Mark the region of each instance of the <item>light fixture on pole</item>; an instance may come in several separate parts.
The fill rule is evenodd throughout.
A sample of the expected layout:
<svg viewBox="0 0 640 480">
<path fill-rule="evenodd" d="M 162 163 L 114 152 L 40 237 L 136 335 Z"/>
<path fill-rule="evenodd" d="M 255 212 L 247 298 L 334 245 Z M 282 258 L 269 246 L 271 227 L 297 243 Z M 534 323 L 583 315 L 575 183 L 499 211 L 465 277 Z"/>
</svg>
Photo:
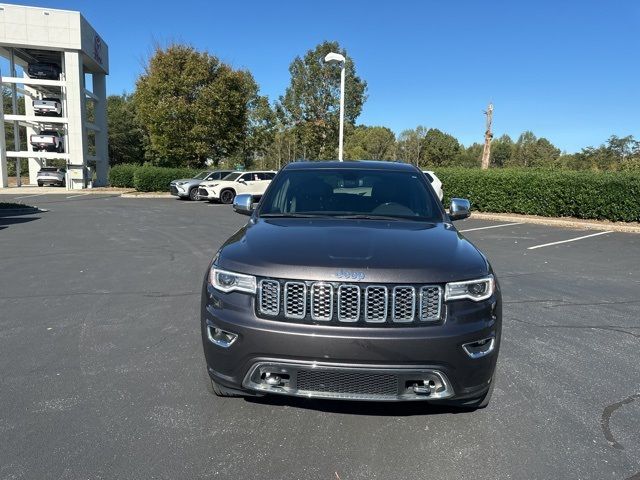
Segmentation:
<svg viewBox="0 0 640 480">
<path fill-rule="evenodd" d="M 340 113 L 339 136 L 339 161 L 343 161 L 343 146 L 344 124 L 344 101 L 345 79 L 345 66 L 346 60 L 344 56 L 337 53 L 332 52 L 327 54 L 324 59 L 326 63 L 341 63 L 341 77 L 340 100 Z"/>
</svg>

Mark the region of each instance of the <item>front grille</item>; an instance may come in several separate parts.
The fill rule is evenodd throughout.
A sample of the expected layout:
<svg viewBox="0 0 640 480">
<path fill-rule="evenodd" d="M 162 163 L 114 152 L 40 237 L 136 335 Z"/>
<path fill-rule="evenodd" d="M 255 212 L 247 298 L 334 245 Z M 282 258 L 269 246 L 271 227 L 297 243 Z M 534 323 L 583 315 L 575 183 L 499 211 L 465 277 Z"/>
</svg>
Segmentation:
<svg viewBox="0 0 640 480">
<path fill-rule="evenodd" d="M 203 188 L 199 188 L 198 191 L 198 195 L 202 197 L 206 197 L 208 196 L 208 192 L 207 190 Z"/>
<path fill-rule="evenodd" d="M 406 285 L 352 284 L 336 282 L 290 281 L 274 279 L 262 279 L 259 284 L 256 306 L 257 314 L 264 318 L 286 321 L 291 321 L 346 324 L 362 323 L 376 325 L 411 324 L 415 325 L 428 322 L 438 322 L 443 319 L 442 297 L 443 288 L 437 285 Z"/>
<path fill-rule="evenodd" d="M 176 186 L 174 185 L 170 185 L 170 192 L 172 195 L 176 195 L 178 194 L 178 190 Z"/>
<path fill-rule="evenodd" d="M 299 392 L 314 392 L 363 395 L 377 395 L 394 396 L 398 395 L 398 377 L 392 374 L 376 373 L 364 373 L 345 371 L 299 370 L 297 376 L 297 388 Z"/>
</svg>

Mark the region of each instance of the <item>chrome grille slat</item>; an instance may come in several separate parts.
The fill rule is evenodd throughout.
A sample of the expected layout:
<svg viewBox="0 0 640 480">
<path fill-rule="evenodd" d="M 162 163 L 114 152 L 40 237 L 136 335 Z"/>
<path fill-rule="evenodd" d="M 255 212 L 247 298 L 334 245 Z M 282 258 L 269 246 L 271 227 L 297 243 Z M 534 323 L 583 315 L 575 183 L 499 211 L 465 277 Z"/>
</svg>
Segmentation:
<svg viewBox="0 0 640 480">
<path fill-rule="evenodd" d="M 338 324 L 358 323 L 367 324 L 409 324 L 434 323 L 439 322 L 444 319 L 443 300 L 443 287 L 438 285 L 388 285 L 314 281 L 290 280 L 265 278 L 260 280 L 256 302 L 256 314 L 270 319 L 323 322 L 334 322 Z"/>
<path fill-rule="evenodd" d="M 381 323 L 386 322 L 387 318 L 388 304 L 388 290 L 386 286 L 380 285 L 371 285 L 366 288 L 365 293 L 365 322 L 374 323 Z"/>
<path fill-rule="evenodd" d="M 360 287 L 356 285 L 346 284 L 338 286 L 338 320 L 341 322 L 357 322 L 360 317 L 361 302 L 360 297 Z"/>
<path fill-rule="evenodd" d="M 393 288 L 392 315 L 392 321 L 397 323 L 404 322 L 413 322 L 415 315 L 415 288 L 412 286 L 397 286 Z"/>
<path fill-rule="evenodd" d="M 306 315 L 306 306 L 307 288 L 305 282 L 285 282 L 284 305 L 284 313 L 287 318 L 296 319 L 303 319 Z"/>
<path fill-rule="evenodd" d="M 311 290 L 311 319 L 318 321 L 331 321 L 333 314 L 333 287 L 330 283 L 320 282 L 312 283 Z"/>
<path fill-rule="evenodd" d="M 260 281 L 259 296 L 259 309 L 260 313 L 271 316 L 277 316 L 280 311 L 280 283 L 276 280 L 264 279 Z"/>
</svg>

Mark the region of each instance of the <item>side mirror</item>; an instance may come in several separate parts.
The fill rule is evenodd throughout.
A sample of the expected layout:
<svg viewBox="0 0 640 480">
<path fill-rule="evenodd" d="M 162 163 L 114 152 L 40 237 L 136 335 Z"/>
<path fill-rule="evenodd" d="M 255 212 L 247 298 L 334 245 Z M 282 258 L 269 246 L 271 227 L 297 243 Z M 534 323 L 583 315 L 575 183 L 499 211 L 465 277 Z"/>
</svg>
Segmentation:
<svg viewBox="0 0 640 480">
<path fill-rule="evenodd" d="M 247 215 L 251 215 L 253 211 L 253 198 L 251 194 L 240 194 L 235 196 L 233 203 L 233 207 L 236 213 Z"/>
<path fill-rule="evenodd" d="M 240 178 L 239 180 L 238 178 L 238 183 L 246 184 L 246 181 L 244 179 Z"/>
<path fill-rule="evenodd" d="M 453 221 L 462 219 L 470 217 L 470 204 L 469 200 L 460 198 L 452 198 L 449 210 L 449 218 Z"/>
</svg>

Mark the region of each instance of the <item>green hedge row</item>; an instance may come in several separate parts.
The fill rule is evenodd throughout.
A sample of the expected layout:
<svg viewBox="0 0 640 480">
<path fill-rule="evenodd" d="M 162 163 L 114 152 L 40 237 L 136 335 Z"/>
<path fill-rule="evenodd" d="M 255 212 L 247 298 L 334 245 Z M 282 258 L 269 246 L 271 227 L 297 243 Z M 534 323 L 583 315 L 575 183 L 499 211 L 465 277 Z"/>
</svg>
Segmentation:
<svg viewBox="0 0 640 480">
<path fill-rule="evenodd" d="M 447 168 L 435 170 L 443 185 L 446 206 L 452 197 L 469 198 L 474 210 L 493 212 L 525 214 L 558 217 L 573 217 L 585 219 L 598 219 L 616 221 L 640 221 L 640 174 L 636 172 L 587 172 L 511 169 L 494 169 L 486 171 L 475 169 Z"/>
<path fill-rule="evenodd" d="M 109 184 L 113 187 L 130 188 L 134 188 L 134 172 L 142 166 L 129 164 L 122 164 L 120 165 L 116 165 L 110 168 L 109 175 Z"/>
<path fill-rule="evenodd" d="M 199 171 L 186 168 L 172 168 L 145 166 L 136 170 L 134 174 L 134 187 L 137 191 L 146 192 L 168 191 L 170 182 L 177 179 L 194 177 Z"/>
<path fill-rule="evenodd" d="M 169 183 L 173 180 L 181 178 L 190 178 L 196 175 L 200 171 L 186 168 L 170 168 L 124 164 L 111 167 L 109 174 L 109 182 L 112 187 L 134 188 L 138 191 L 146 192 L 165 191 L 169 191 Z"/>
</svg>

